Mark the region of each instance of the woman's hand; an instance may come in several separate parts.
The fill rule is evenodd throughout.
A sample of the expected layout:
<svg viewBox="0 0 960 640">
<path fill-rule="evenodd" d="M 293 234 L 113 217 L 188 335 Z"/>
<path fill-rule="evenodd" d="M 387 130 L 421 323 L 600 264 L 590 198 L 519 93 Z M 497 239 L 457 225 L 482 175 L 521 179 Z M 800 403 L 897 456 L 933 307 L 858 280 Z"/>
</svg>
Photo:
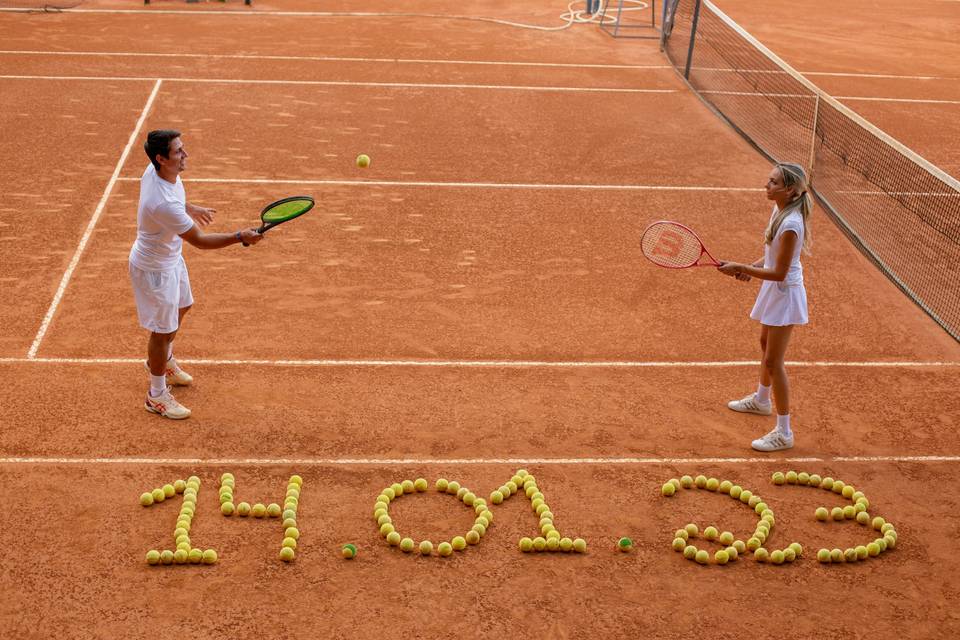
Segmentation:
<svg viewBox="0 0 960 640">
<path fill-rule="evenodd" d="M 744 273 L 742 273 L 743 265 L 734 262 L 720 261 L 720 266 L 717 267 L 718 271 L 726 275 L 732 276 L 741 281 L 747 281 L 752 280 L 750 276 Z"/>
</svg>

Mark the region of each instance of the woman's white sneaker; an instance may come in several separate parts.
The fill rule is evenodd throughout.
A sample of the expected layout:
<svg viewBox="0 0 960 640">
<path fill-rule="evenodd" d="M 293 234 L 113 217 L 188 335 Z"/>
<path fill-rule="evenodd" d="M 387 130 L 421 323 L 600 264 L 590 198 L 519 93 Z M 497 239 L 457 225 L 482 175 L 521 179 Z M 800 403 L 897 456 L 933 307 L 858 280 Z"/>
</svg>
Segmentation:
<svg viewBox="0 0 960 640">
<path fill-rule="evenodd" d="M 752 444 L 753 449 L 764 452 L 770 452 L 788 449 L 793 447 L 794 443 L 794 438 L 792 434 L 788 436 L 784 435 L 776 428 L 762 437 L 753 441 Z"/>
<path fill-rule="evenodd" d="M 738 412 L 746 413 L 750 413 L 767 416 L 772 414 L 772 403 L 761 403 L 757 401 L 755 392 L 740 400 L 736 400 L 728 402 L 728 408 Z"/>
</svg>

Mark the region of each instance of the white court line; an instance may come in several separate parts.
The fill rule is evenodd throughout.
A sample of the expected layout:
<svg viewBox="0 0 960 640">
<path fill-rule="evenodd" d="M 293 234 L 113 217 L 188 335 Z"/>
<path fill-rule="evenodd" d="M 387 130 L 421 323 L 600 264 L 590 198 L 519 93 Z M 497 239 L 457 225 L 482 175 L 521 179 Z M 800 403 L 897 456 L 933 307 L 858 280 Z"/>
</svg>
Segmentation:
<svg viewBox="0 0 960 640">
<path fill-rule="evenodd" d="M 233 184 L 267 184 L 362 186 L 436 187 L 467 188 L 539 189 L 548 190 L 552 189 L 615 190 L 699 191 L 760 192 L 764 188 L 743 187 L 686 186 L 682 185 L 640 185 L 517 183 L 463 182 L 416 181 L 335 180 L 241 178 L 237 179 L 221 178 L 189 178 L 182 181 L 186 183 Z M 140 181 L 135 177 L 122 177 L 119 181 Z"/>
<path fill-rule="evenodd" d="M 14 457 L 0 458 L 0 464 L 104 465 L 115 464 L 159 465 L 240 465 L 263 466 L 293 465 L 310 466 L 371 466 L 468 465 L 622 465 L 649 466 L 706 464 L 763 464 L 844 462 L 849 463 L 874 463 L 878 462 L 913 463 L 960 462 L 960 456 L 932 456 L 849 456 L 827 457 L 761 457 L 739 458 L 708 457 L 694 458 L 645 458 L 623 457 L 569 458 L 472 458 L 450 459 L 404 458 L 180 458 L 103 457 L 91 458 L 45 457 Z"/>
<path fill-rule="evenodd" d="M 259 60 L 382 63 L 397 64 L 506 66 L 527 67 L 644 70 L 673 70 L 672 65 L 634 65 L 500 61 L 430 59 L 400 58 L 375 58 L 328 56 L 301 56 L 245 54 L 212 54 L 157 52 L 106 52 L 72 51 L 6 50 L 0 50 L 0 55 L 94 56 L 105 57 L 151 57 Z M 900 75 L 871 73 L 799 71 L 808 76 L 841 77 L 877 79 L 939 80 L 956 80 L 952 77 Z M 739 73 L 764 73 L 775 74 L 784 72 L 765 70 L 735 70 Z M 697 68 L 704 71 L 718 71 L 735 72 L 727 68 L 719 69 Z M 941 0 L 959 2 L 960 0 Z"/>
<path fill-rule="evenodd" d="M 62 278 L 53 300 L 44 317 L 40 327 L 28 353 L 28 358 L 35 358 L 36 354 L 81 257 L 117 180 L 120 172 L 145 120 L 162 84 L 162 80 L 157 79 L 138 120 L 118 161 L 111 177 L 79 243 L 77 248 Z"/>
<path fill-rule="evenodd" d="M 165 82 L 213 84 L 329 86 L 360 87 L 399 88 L 452 89 L 479 89 L 548 92 L 622 93 L 635 94 L 675 94 L 681 91 L 676 89 L 650 89 L 628 88 L 586 87 L 467 84 L 427 83 L 359 82 L 347 81 L 291 80 L 186 78 L 164 77 Z M 151 78 L 124 76 L 48 76 L 26 75 L 0 75 L 0 79 L 57 80 L 101 81 L 154 81 L 156 77 Z"/>
<path fill-rule="evenodd" d="M 351 62 L 401 64 L 499 66 L 550 68 L 646 70 L 673 70 L 671 65 L 630 65 L 575 63 L 523 62 L 513 61 L 446 60 L 436 59 L 380 58 L 325 56 L 300 56 L 244 54 L 222 54 L 119 52 L 0 50 L 0 55 L 88 56 L 99 57 L 142 57 L 220 59 L 322 62 Z"/>
<path fill-rule="evenodd" d="M 330 367 L 392 367 L 455 368 L 700 368 L 755 367 L 760 365 L 760 361 L 751 360 L 737 361 L 547 361 L 525 360 L 438 360 L 282 359 L 274 360 L 252 359 L 177 359 L 182 364 L 212 366 Z M 792 367 L 827 368 L 841 367 L 862 368 L 920 368 L 924 367 L 943 368 L 960 366 L 960 362 L 940 361 L 786 361 L 784 365 Z M 143 358 L 79 358 L 31 357 L 25 358 L 1 357 L 0 364 L 12 364 L 29 363 L 37 364 L 126 365 L 142 365 Z"/>
</svg>

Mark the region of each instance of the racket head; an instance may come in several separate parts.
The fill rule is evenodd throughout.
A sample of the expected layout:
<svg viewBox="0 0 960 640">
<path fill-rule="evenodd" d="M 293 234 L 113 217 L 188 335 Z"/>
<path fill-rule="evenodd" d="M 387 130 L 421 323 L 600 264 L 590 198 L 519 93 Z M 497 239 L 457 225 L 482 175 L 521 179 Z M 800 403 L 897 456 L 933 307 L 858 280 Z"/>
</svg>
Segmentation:
<svg viewBox="0 0 960 640">
<path fill-rule="evenodd" d="M 260 217 L 263 224 L 259 231 L 262 232 L 272 227 L 300 216 L 308 212 L 314 207 L 315 201 L 311 196 L 301 195 L 299 196 L 292 196 L 275 201 L 267 205 L 261 212 Z"/>
<path fill-rule="evenodd" d="M 641 249 L 644 256 L 656 265 L 666 268 L 680 269 L 696 266 L 719 266 L 716 260 L 712 258 L 695 232 L 685 225 L 672 221 L 662 220 L 651 223 L 645 230 L 641 239 Z M 709 257 L 710 262 L 706 264 L 698 263 L 703 253 Z"/>
</svg>

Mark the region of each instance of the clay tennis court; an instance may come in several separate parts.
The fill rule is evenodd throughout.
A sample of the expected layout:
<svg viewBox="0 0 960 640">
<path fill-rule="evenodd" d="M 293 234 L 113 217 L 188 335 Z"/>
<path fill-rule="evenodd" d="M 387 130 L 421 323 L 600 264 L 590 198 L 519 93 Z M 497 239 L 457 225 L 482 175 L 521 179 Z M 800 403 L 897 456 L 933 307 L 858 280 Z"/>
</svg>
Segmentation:
<svg viewBox="0 0 960 640">
<path fill-rule="evenodd" d="M 820 207 L 813 216 L 814 252 L 804 260 L 812 323 L 796 330 L 787 355 L 797 444 L 789 451 L 762 455 L 749 448 L 770 421 L 725 408 L 757 383 L 758 326 L 747 317 L 757 289 L 707 269 L 665 270 L 644 261 L 638 239 L 651 220 L 673 218 L 694 227 L 717 258 L 755 260 L 769 211 L 762 188 L 771 164 L 699 100 L 652 41 L 614 38 L 590 23 L 552 32 L 438 15 L 489 17 L 529 25 L 562 26 L 563 2 L 392 3 L 210 2 L 87 0 L 70 11 L 0 11 L 0 128 L 4 137 L 0 205 L 0 416 L 0 638 L 463 638 L 683 638 L 817 637 L 949 637 L 960 629 L 958 564 L 952 541 L 960 525 L 953 483 L 960 463 L 960 344 L 874 266 Z M 724 0 L 717 5 L 815 83 L 953 176 L 959 167 L 954 135 L 960 92 L 957 4 L 930 0 L 919 3 L 939 38 L 933 42 L 921 23 L 885 40 L 880 25 L 903 14 L 892 1 L 871 8 L 872 19 L 824 1 L 809 5 L 792 38 L 778 37 L 778 20 L 789 3 Z M 127 271 L 148 130 L 178 128 L 192 157 L 183 178 L 189 201 L 217 208 L 213 232 L 255 226 L 263 204 L 291 194 L 313 194 L 316 210 L 271 232 L 257 247 L 185 252 L 196 302 L 176 341 L 176 356 L 197 381 L 176 395 L 194 414 L 184 422 L 165 420 L 143 410 L 145 331 L 139 328 Z M 437 478 L 455 480 L 485 499 L 521 469 L 533 474 L 563 536 L 587 540 L 587 553 L 522 553 L 518 541 L 539 535 L 538 519 L 522 492 L 490 508 L 496 519 L 480 542 L 448 557 L 405 554 L 385 541 L 371 515 L 383 487 L 423 477 L 431 489 L 390 503 L 392 522 L 405 537 L 437 543 L 469 531 L 474 510 L 432 488 Z M 725 566 L 695 564 L 670 548 L 676 530 L 691 522 L 749 537 L 759 517 L 749 506 L 700 489 L 660 496 L 665 481 L 702 474 L 751 489 L 777 514 L 766 548 L 804 547 L 798 560 L 778 567 L 744 556 Z M 820 564 L 816 551 L 864 545 L 880 534 L 853 521 L 818 523 L 813 509 L 851 504 L 836 493 L 771 483 L 771 473 L 790 469 L 842 480 L 868 496 L 870 513 L 896 525 L 897 548 L 858 563 Z M 147 566 L 146 551 L 170 548 L 181 497 L 144 509 L 139 494 L 196 474 L 202 482 L 190 538 L 220 555 L 216 565 Z M 289 477 L 301 475 L 296 561 L 280 562 L 280 520 L 221 516 L 217 490 L 222 472 L 233 473 L 239 500 L 282 503 Z M 340 557 L 344 543 L 358 546 L 355 560 Z M 615 548 L 623 535 L 635 542 L 629 554 Z M 356 168 L 358 153 L 370 154 L 370 168 Z"/>
</svg>

